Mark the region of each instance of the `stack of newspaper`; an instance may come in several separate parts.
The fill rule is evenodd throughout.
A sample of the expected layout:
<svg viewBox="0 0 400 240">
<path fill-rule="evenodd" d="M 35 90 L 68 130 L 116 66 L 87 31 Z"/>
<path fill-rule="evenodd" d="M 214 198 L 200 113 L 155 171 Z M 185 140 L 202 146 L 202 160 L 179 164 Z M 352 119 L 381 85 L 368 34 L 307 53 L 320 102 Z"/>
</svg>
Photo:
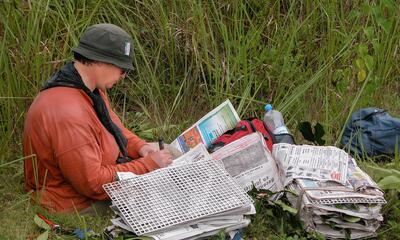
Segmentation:
<svg viewBox="0 0 400 240">
<path fill-rule="evenodd" d="M 357 238 L 373 236 L 383 219 L 380 210 L 386 202 L 381 191 L 373 180 L 357 166 L 355 160 L 342 150 L 335 147 L 314 146 L 304 145 L 299 146 L 287 144 L 275 144 L 272 155 L 265 145 L 263 137 L 258 133 L 253 133 L 235 141 L 221 148 L 212 154 L 213 159 L 222 163 L 227 171 L 244 190 L 248 191 L 254 186 L 258 189 L 265 189 L 277 192 L 287 188 L 292 190 L 297 196 L 288 196 L 293 206 L 297 207 L 300 211 L 301 220 L 305 223 L 307 230 L 317 231 L 329 238 Z M 208 147 L 215 139 L 226 131 L 233 128 L 240 119 L 231 103 L 227 100 L 202 118 L 170 144 L 184 153 L 201 143 Z M 280 193 L 274 196 L 279 197 Z"/>
<path fill-rule="evenodd" d="M 164 240 L 183 239 L 193 239 L 213 235 L 222 230 L 230 231 L 246 227 L 251 221 L 244 215 L 254 214 L 255 210 L 252 201 L 246 193 L 229 175 L 220 162 L 212 160 L 204 145 L 200 144 L 186 154 L 175 160 L 171 167 L 160 169 L 147 174 L 133 176 L 127 179 L 103 185 L 103 187 L 113 202 L 112 208 L 119 217 L 111 220 L 114 225 L 140 236 L 146 236 L 156 239 Z"/>
<path fill-rule="evenodd" d="M 185 155 L 173 161 L 170 167 L 139 176 L 128 173 L 118 173 L 120 181 L 102 186 L 113 201 L 112 207 L 119 217 L 112 220 L 114 225 L 140 236 L 148 236 L 154 239 L 168 240 L 177 239 L 194 239 L 212 235 L 223 229 L 228 231 L 245 227 L 251 222 L 245 215 L 256 213 L 251 200 L 246 193 L 253 187 L 279 192 L 285 188 L 290 189 L 295 195 L 288 194 L 288 198 L 292 205 L 298 209 L 300 218 L 305 224 L 307 230 L 319 232 L 328 238 L 349 238 L 354 239 L 374 236 L 383 218 L 379 211 L 386 202 L 381 191 L 373 180 L 357 166 L 355 160 L 342 150 L 335 147 L 327 147 L 303 145 L 275 144 L 272 153 L 267 149 L 263 136 L 257 132 L 241 138 L 219 149 L 210 156 L 206 149 L 218 137 L 228 130 L 233 128 L 240 120 L 229 99 L 207 114 L 170 144 Z M 276 193 L 275 198 L 282 195 Z"/>
<path fill-rule="evenodd" d="M 334 147 L 307 146 L 309 145 L 298 146 L 286 144 L 275 144 L 273 150 L 273 155 L 281 172 L 284 185 L 295 193 L 295 195 L 287 194 L 288 198 L 292 205 L 299 210 L 300 218 L 304 223 L 307 230 L 318 232 L 329 238 L 348 238 L 355 239 L 375 236 L 380 223 L 383 219 L 380 210 L 386 202 L 382 192 L 371 178 L 357 166 L 355 160 L 342 150 Z"/>
</svg>

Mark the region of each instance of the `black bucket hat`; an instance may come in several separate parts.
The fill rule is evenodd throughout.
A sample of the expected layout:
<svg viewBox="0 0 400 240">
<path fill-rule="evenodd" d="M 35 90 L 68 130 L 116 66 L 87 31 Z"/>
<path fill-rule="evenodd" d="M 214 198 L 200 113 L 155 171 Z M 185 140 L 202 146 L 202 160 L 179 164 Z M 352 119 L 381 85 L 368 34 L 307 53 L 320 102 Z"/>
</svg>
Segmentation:
<svg viewBox="0 0 400 240">
<path fill-rule="evenodd" d="M 132 50 L 132 39 L 128 33 L 118 26 L 111 24 L 96 24 L 88 27 L 81 37 L 78 46 L 71 50 L 89 59 L 112 64 L 120 68 L 132 70 L 133 69 L 132 60 L 133 51 Z"/>
</svg>

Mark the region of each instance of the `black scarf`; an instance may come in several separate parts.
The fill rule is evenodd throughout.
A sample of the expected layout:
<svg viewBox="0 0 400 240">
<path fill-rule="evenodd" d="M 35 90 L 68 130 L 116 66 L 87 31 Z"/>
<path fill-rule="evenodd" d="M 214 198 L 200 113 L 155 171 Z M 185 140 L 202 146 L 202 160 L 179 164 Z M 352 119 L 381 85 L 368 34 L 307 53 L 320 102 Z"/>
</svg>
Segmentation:
<svg viewBox="0 0 400 240">
<path fill-rule="evenodd" d="M 121 130 L 111 119 L 108 110 L 104 101 L 101 97 L 99 90 L 97 88 L 92 92 L 89 88 L 85 86 L 80 75 L 74 66 L 74 62 L 68 62 L 59 70 L 52 75 L 50 79 L 45 82 L 43 87 L 41 91 L 51 88 L 60 86 L 81 89 L 90 97 L 93 102 L 93 106 L 97 116 L 101 122 L 104 127 L 113 135 L 123 157 L 118 157 L 117 163 L 122 163 L 131 160 L 129 157 L 126 149 L 127 141 Z"/>
</svg>

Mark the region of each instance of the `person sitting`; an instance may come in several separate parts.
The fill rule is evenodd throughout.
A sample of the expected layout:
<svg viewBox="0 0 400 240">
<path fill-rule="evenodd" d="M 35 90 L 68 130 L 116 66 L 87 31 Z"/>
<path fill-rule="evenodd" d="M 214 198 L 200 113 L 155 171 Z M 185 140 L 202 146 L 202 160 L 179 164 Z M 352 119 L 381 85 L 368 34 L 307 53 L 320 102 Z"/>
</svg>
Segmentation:
<svg viewBox="0 0 400 240">
<path fill-rule="evenodd" d="M 42 206 L 52 211 L 65 213 L 77 211 L 84 212 L 97 202 L 101 202 L 109 199 L 102 187 L 103 184 L 115 181 L 117 172 L 132 172 L 136 174 L 143 174 L 169 165 L 172 161 L 172 155 L 168 149 L 160 150 L 143 140 L 123 126 L 121 121 L 111 108 L 106 91 L 126 76 L 128 70 L 133 69 L 132 60 L 132 39 L 128 33 L 118 26 L 111 24 L 97 24 L 87 28 L 80 39 L 77 47 L 72 50 L 74 54 L 74 61 L 68 62 L 52 75 L 45 83 L 43 88 L 34 100 L 27 113 L 24 127 L 23 142 L 25 183 L 25 187 Z"/>
</svg>

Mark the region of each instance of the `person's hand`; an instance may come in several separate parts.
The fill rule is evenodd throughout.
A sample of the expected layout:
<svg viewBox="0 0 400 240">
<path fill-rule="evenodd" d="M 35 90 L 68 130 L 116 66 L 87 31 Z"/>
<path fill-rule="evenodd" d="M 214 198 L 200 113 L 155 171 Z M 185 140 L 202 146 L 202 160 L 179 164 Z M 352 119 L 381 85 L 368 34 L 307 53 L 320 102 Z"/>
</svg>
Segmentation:
<svg viewBox="0 0 400 240">
<path fill-rule="evenodd" d="M 143 145 L 140 149 L 138 153 L 139 153 L 139 155 L 143 157 L 147 155 L 152 152 L 158 151 L 158 148 L 157 148 L 150 144 L 146 144 L 144 145 Z"/>
<path fill-rule="evenodd" d="M 166 167 L 172 163 L 172 156 L 168 150 L 167 149 L 163 149 L 163 150 L 154 151 L 150 153 L 149 152 L 149 156 L 153 159 L 153 161 L 157 163 L 160 168 Z"/>
</svg>

